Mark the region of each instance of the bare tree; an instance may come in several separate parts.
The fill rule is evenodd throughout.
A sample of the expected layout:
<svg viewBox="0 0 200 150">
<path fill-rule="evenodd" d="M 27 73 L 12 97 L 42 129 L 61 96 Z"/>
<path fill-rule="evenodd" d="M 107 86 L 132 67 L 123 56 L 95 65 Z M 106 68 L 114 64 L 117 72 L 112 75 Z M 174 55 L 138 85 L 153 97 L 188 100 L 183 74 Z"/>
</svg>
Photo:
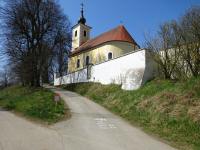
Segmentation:
<svg viewBox="0 0 200 150">
<path fill-rule="evenodd" d="M 174 72 L 177 66 L 177 63 L 179 59 L 179 54 L 180 52 L 178 48 L 173 49 L 174 45 L 177 40 L 176 38 L 174 24 L 177 24 L 174 22 L 167 22 L 169 23 L 165 23 L 160 26 L 157 37 L 151 38 L 146 40 L 146 45 L 147 49 L 151 51 L 150 55 L 151 54 L 154 60 L 158 65 L 158 69 L 160 73 L 160 75 L 164 77 L 166 79 L 176 78 Z"/>
<path fill-rule="evenodd" d="M 153 52 L 152 55 L 154 59 L 157 63 L 159 67 L 158 71 L 159 70 L 164 77 L 164 78 L 169 79 L 173 78 L 177 79 L 186 78 L 191 76 L 195 76 L 195 77 L 199 76 L 200 72 L 200 6 L 190 8 L 181 19 L 177 21 L 171 21 L 164 24 L 160 26 L 159 33 L 158 31 L 157 37 L 146 39 L 146 47 Z"/>
<path fill-rule="evenodd" d="M 49 69 L 53 62 L 53 57 L 56 57 L 57 51 L 59 51 L 58 46 L 62 43 L 66 44 L 68 39 L 64 39 L 65 42 L 58 40 L 58 36 L 60 31 L 64 31 L 66 28 L 66 32 L 62 32 L 64 37 L 69 37 L 70 30 L 69 26 L 70 26 L 69 20 L 67 18 L 63 13 L 60 7 L 55 0 L 9 0 L 1 10 L 1 14 L 2 18 L 5 38 L 6 39 L 5 46 L 5 54 L 9 57 L 9 61 L 15 64 L 15 69 L 16 73 L 20 78 L 23 84 L 34 86 L 40 86 L 42 80 L 48 79 L 48 75 Z M 58 61 L 53 63 L 59 63 Z"/>
<path fill-rule="evenodd" d="M 54 72 L 57 72 L 59 77 L 60 75 L 61 77 L 66 74 L 67 74 L 68 66 L 68 58 L 71 47 L 71 32 L 69 33 L 64 33 L 68 30 L 60 30 L 57 35 L 58 44 L 57 45 L 55 49 L 57 49 L 54 52 L 55 56 L 54 54 L 55 57 L 53 57 L 53 62 Z"/>
<path fill-rule="evenodd" d="M 3 87 L 4 88 L 17 83 L 18 81 L 18 80 L 15 75 L 13 71 L 12 73 L 12 70 L 10 66 L 9 67 L 5 67 L 8 65 L 3 66 L 4 69 L 1 69 L 0 72 L 0 87 Z"/>
<path fill-rule="evenodd" d="M 0 73 L 0 87 L 7 87 L 9 83 L 9 79 L 7 70 L 2 70 Z"/>
<path fill-rule="evenodd" d="M 192 75 L 193 76 L 198 77 L 196 76 L 200 75 L 200 6 L 195 6 L 197 7 L 193 7 L 187 11 L 185 15 L 181 18 L 180 23 L 180 32 L 178 32 L 178 34 L 181 38 L 182 45 L 181 50 L 181 54 L 183 58 L 186 63 L 188 68 L 189 68 Z"/>
</svg>

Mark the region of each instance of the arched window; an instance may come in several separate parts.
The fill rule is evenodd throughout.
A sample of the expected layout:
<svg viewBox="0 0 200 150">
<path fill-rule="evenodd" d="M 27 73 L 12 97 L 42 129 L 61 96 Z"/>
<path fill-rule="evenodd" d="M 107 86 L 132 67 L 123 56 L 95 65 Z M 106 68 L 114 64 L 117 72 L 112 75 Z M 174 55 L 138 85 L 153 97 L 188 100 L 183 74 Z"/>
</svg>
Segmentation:
<svg viewBox="0 0 200 150">
<path fill-rule="evenodd" d="M 75 37 L 77 37 L 77 29 L 75 32 Z"/>
<path fill-rule="evenodd" d="M 86 38 L 87 34 L 87 33 L 84 29 L 84 35 Z"/>
<path fill-rule="evenodd" d="M 90 62 L 90 57 L 88 55 L 86 58 L 86 66 L 88 66 Z"/>
<path fill-rule="evenodd" d="M 78 59 L 77 62 L 77 68 L 81 67 L 80 66 L 80 59 Z"/>
<path fill-rule="evenodd" d="M 112 59 L 113 57 L 113 56 L 112 52 L 109 52 L 108 55 L 108 60 Z"/>
</svg>

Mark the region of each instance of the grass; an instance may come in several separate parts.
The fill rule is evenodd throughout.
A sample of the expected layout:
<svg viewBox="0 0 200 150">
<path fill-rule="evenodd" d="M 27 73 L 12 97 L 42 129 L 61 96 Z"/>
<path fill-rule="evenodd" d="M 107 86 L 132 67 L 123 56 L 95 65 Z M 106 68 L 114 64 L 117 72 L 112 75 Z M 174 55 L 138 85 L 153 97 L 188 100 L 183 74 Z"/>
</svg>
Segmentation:
<svg viewBox="0 0 200 150">
<path fill-rule="evenodd" d="M 125 91 L 121 90 L 120 86 L 114 85 L 104 85 L 92 83 L 71 84 L 63 87 L 68 90 L 76 92 L 91 99 L 124 118 L 133 124 L 142 127 L 145 131 L 161 138 L 168 142 L 172 145 L 182 150 L 200 150 L 200 78 L 193 78 L 188 81 L 182 82 L 177 82 L 161 80 L 155 80 L 148 83 L 144 86 L 138 90 L 134 91 Z"/>
<path fill-rule="evenodd" d="M 54 93 L 46 89 L 41 88 L 35 89 L 30 88 L 26 87 L 17 86 L 13 86 L 2 90 L 0 90 L 0 107 L 2 107 L 5 109 L 13 111 L 30 119 L 41 122 L 51 124 L 63 119 L 67 116 L 69 116 L 69 112 L 63 100 L 62 100 L 56 104 L 53 99 L 54 99 Z"/>
</svg>

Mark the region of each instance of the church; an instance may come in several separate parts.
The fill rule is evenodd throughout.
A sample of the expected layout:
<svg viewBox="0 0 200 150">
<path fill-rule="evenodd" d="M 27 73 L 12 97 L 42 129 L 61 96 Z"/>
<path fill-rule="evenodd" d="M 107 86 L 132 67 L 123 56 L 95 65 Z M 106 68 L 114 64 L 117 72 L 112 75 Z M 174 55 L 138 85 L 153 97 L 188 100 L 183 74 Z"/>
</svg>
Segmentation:
<svg viewBox="0 0 200 150">
<path fill-rule="evenodd" d="M 132 37 L 123 25 L 121 25 L 103 33 L 95 38 L 90 38 L 90 33 L 92 28 L 86 24 L 86 19 L 84 16 L 84 11 L 82 6 L 80 19 L 78 20 L 77 24 L 72 27 L 72 49 L 69 56 L 68 67 L 68 74 L 62 77 L 58 78 L 54 77 L 54 85 L 69 84 L 73 83 L 88 82 L 95 82 L 103 84 L 110 84 L 112 83 L 122 85 L 122 89 L 129 90 L 137 89 L 149 79 L 153 78 L 154 71 L 153 62 L 149 56 L 147 51 L 143 49 L 140 49 L 140 47 L 137 43 Z"/>
<path fill-rule="evenodd" d="M 92 28 L 90 26 L 86 25 L 86 18 L 85 20 L 83 9 L 81 11 L 81 16 L 78 22 L 72 29 L 72 50 L 70 55 L 69 64 L 68 68 L 70 73 L 84 68 L 88 66 L 90 64 L 97 64 L 116 58 L 125 54 L 133 51 L 140 48 L 139 47 L 139 46 L 131 36 L 128 32 L 125 27 L 121 25 L 102 34 L 92 39 L 90 39 L 90 32 Z"/>
</svg>

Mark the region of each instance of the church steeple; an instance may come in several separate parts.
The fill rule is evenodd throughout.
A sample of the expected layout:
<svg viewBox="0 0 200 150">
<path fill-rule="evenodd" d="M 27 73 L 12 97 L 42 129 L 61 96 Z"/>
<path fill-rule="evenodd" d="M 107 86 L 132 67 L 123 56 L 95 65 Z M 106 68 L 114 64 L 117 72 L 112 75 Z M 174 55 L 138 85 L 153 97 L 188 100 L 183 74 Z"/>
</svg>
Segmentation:
<svg viewBox="0 0 200 150">
<path fill-rule="evenodd" d="M 84 4 L 82 2 L 81 7 L 81 15 L 79 20 L 78 23 L 81 23 L 85 25 L 86 21 L 86 20 L 84 16 Z"/>
<path fill-rule="evenodd" d="M 86 24 L 86 20 L 84 16 L 84 6 L 85 5 L 81 4 L 81 14 L 80 19 L 79 19 L 77 24 L 74 27 L 73 25 L 72 31 L 73 35 L 72 33 L 72 51 L 76 49 L 86 42 L 90 39 L 90 33 L 91 27 L 87 25 Z"/>
</svg>

